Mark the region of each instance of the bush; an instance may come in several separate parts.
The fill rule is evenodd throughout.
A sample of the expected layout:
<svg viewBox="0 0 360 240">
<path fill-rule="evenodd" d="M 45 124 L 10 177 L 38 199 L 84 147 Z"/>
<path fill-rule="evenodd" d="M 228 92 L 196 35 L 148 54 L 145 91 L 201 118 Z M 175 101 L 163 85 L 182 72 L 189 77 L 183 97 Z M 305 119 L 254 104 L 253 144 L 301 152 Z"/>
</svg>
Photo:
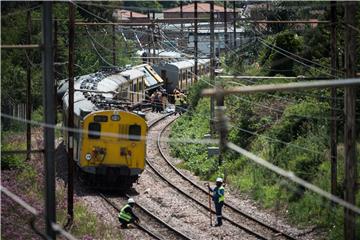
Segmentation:
<svg viewBox="0 0 360 240">
<path fill-rule="evenodd" d="M 26 156 L 23 154 L 10 154 L 8 155 L 2 154 L 1 159 L 1 169 L 3 170 L 18 169 L 23 167 L 24 165 L 25 160 Z M 19 150 L 19 144 L 17 143 L 3 143 L 2 141 L 1 146 L 1 151 L 6 151 Z"/>
</svg>

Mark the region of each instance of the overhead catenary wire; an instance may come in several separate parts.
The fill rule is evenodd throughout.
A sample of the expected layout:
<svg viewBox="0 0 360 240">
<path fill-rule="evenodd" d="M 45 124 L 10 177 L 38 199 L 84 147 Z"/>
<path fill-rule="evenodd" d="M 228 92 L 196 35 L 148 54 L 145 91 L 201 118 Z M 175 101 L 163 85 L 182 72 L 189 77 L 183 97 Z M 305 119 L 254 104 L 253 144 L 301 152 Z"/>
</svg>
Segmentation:
<svg viewBox="0 0 360 240">
<path fill-rule="evenodd" d="M 92 37 L 88 31 L 87 27 L 86 26 L 86 31 L 88 34 L 90 38 L 90 42 L 93 48 L 98 56 L 103 62 L 112 67 L 116 67 L 116 66 L 106 60 L 99 52 L 95 45 Z"/>
<path fill-rule="evenodd" d="M 267 106 L 261 104 L 255 103 L 242 97 L 236 96 L 239 99 L 243 101 L 248 102 L 261 107 L 266 108 L 273 111 L 281 113 L 285 112 L 282 110 Z M 321 117 L 307 116 L 294 114 L 294 115 L 291 116 L 298 117 L 303 117 L 313 119 L 323 119 L 332 120 L 332 118 L 330 117 Z M 173 46 L 174 49 L 181 52 L 179 49 Z M 214 86 L 211 83 L 207 82 L 208 84 Z M 199 79 L 203 81 L 205 80 L 201 79 Z M 193 72 L 190 73 L 194 74 Z M 164 37 L 166 38 L 165 35 Z"/>
<path fill-rule="evenodd" d="M 242 97 L 236 96 L 239 99 L 243 101 L 251 103 L 260 107 L 262 107 L 276 112 L 283 113 L 284 111 L 282 110 L 267 106 L 261 104 L 255 103 L 252 101 L 246 99 Z M 333 118 L 329 117 L 322 117 L 308 116 L 297 114 L 293 114 L 292 116 L 301 118 L 306 117 L 304 118 L 315 119 L 321 119 L 319 120 L 325 119 L 330 120 Z M 213 86 L 215 86 L 209 82 L 202 79 L 200 79 L 200 81 L 204 81 L 208 83 L 208 85 Z M 184 53 L 183 52 L 179 50 L 179 49 L 172 45 L 174 49 L 182 53 Z M 190 71 L 192 75 L 194 72 Z M 167 37 L 165 36 L 164 36 L 165 38 Z"/>
</svg>

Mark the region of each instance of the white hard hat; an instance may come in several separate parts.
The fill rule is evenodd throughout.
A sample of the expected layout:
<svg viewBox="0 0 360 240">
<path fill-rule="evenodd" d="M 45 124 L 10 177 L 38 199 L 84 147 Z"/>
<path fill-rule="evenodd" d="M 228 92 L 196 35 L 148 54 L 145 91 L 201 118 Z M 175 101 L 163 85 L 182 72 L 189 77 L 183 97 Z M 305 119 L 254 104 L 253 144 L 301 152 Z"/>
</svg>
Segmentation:
<svg viewBox="0 0 360 240">
<path fill-rule="evenodd" d="M 219 177 L 216 179 L 216 182 L 221 182 L 222 184 L 223 180 L 223 179 Z"/>
<path fill-rule="evenodd" d="M 131 203 L 135 203 L 134 199 L 133 198 L 129 198 L 128 201 L 129 205 Z"/>
</svg>

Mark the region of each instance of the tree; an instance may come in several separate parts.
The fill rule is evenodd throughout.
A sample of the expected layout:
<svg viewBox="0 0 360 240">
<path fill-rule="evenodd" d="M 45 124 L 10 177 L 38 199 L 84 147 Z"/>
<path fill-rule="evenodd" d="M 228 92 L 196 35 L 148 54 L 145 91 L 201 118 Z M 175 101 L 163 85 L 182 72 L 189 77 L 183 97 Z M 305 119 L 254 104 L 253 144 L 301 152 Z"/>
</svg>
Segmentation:
<svg viewBox="0 0 360 240">
<path fill-rule="evenodd" d="M 289 52 L 297 54 L 301 48 L 301 42 L 300 37 L 292 32 L 288 31 L 283 31 L 285 32 L 278 33 L 273 39 L 269 38 L 265 42 L 266 44 L 260 54 L 260 63 L 265 69 L 268 73 L 269 76 L 273 76 L 277 74 L 282 74 L 286 76 L 294 76 L 294 60 L 284 55 L 290 55 L 285 52 Z"/>
</svg>

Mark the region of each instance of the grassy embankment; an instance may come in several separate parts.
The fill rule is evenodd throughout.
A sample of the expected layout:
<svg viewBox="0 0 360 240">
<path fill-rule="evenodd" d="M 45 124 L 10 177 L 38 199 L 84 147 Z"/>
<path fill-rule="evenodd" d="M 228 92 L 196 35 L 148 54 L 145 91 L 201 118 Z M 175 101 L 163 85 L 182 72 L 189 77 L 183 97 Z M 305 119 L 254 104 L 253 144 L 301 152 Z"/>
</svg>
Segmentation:
<svg viewBox="0 0 360 240">
<path fill-rule="evenodd" d="M 307 95 L 278 93 L 269 95 L 263 94 L 237 97 L 231 96 L 226 99 L 227 114 L 230 124 L 228 140 L 250 151 L 276 165 L 287 170 L 293 171 L 296 175 L 318 186 L 325 190 L 330 192 L 329 127 L 330 106 L 326 97 L 330 93 L 323 91 L 308 91 Z M 324 231 L 328 239 L 343 239 L 343 209 L 339 207 L 331 208 L 329 202 L 318 195 L 307 190 L 267 170 L 248 159 L 233 152 L 227 151 L 223 166 L 218 166 L 217 158 L 207 158 L 207 145 L 195 144 L 177 144 L 171 144 L 172 155 L 185 160 L 179 166 L 190 170 L 203 179 L 214 180 L 217 176 L 226 174 L 228 183 L 240 190 L 242 194 L 252 197 L 264 208 L 269 208 L 280 214 L 285 214 L 291 222 L 296 223 L 301 226 L 314 226 Z M 204 87 L 204 83 L 191 89 L 190 102 L 194 105 L 194 110 L 183 116 L 172 125 L 171 138 L 203 139 L 204 134 L 209 133 L 209 98 L 202 99 L 198 102 L 200 89 Z M 344 177 L 344 151 L 342 142 L 342 121 L 339 121 L 338 168 L 338 195 L 342 197 Z M 357 196 L 357 205 L 360 206 L 360 192 Z M 358 218 L 357 227 L 360 236 L 360 222 Z M 360 154 L 360 145 L 359 143 L 356 151 Z M 360 173 L 360 158 L 358 153 L 359 166 Z"/>
</svg>

